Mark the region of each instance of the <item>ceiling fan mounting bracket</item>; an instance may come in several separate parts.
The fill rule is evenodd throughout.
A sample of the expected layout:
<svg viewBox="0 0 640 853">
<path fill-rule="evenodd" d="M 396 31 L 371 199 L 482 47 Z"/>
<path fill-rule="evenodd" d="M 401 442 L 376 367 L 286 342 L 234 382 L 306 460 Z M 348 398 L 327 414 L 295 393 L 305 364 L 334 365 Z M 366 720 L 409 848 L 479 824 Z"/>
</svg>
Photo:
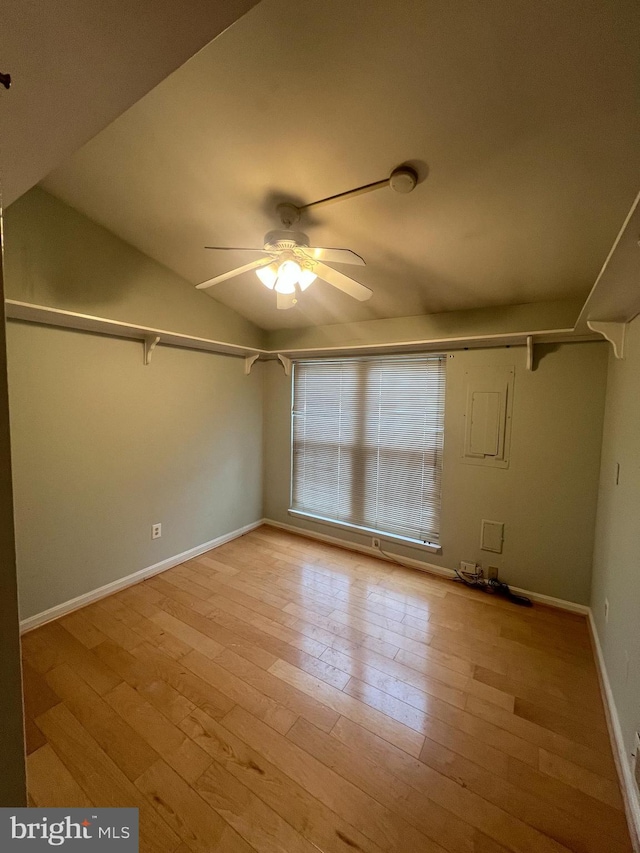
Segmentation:
<svg viewBox="0 0 640 853">
<path fill-rule="evenodd" d="M 389 186 L 395 191 L 402 194 L 406 194 L 412 191 L 416 187 L 418 180 L 418 176 L 415 170 L 408 166 L 402 166 L 393 170 L 389 179 Z"/>
<path fill-rule="evenodd" d="M 276 209 L 282 225 L 288 229 L 300 220 L 300 209 L 291 203 L 282 203 L 278 205 Z"/>
</svg>

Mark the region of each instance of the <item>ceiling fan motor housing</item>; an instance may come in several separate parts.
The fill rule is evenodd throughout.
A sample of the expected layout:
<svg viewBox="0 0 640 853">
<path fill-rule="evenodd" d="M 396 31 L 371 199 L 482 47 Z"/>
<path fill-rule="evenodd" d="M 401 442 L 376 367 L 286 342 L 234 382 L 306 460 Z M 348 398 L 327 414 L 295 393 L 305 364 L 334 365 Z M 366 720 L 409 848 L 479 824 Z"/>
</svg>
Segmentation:
<svg viewBox="0 0 640 853">
<path fill-rule="evenodd" d="M 309 246 L 309 239 L 307 235 L 301 232 L 283 229 L 271 231 L 266 234 L 264 240 L 264 247 L 265 251 L 271 252 L 291 250 L 297 247 Z"/>
</svg>

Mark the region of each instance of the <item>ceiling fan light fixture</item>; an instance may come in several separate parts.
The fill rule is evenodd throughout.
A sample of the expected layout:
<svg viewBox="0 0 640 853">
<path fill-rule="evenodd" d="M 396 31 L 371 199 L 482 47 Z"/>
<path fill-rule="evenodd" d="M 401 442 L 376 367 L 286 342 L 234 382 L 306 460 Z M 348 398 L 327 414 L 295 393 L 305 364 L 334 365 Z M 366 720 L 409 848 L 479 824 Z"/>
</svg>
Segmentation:
<svg viewBox="0 0 640 853">
<path fill-rule="evenodd" d="M 296 289 L 295 287 L 295 283 L 289 281 L 278 279 L 274 288 L 277 293 L 284 294 L 294 294 Z"/>
<path fill-rule="evenodd" d="M 295 260 L 288 258 L 278 264 L 277 260 L 255 270 L 257 277 L 267 288 L 282 294 L 290 295 L 295 293 L 297 285 L 303 292 L 318 276 L 307 266 L 303 267 Z"/>
<path fill-rule="evenodd" d="M 317 278 L 317 274 L 310 269 L 306 268 L 301 270 L 299 281 L 299 286 L 301 291 L 306 290 L 309 286 Z"/>
<path fill-rule="evenodd" d="M 257 269 L 256 274 L 259 279 L 267 288 L 271 290 L 273 289 L 278 277 L 278 269 L 276 264 L 273 263 Z"/>
<path fill-rule="evenodd" d="M 275 284 L 275 290 L 280 293 L 287 294 L 295 293 L 295 287 L 299 280 L 302 272 L 300 265 L 296 261 L 290 260 L 284 260 L 277 269 L 277 280 Z"/>
</svg>

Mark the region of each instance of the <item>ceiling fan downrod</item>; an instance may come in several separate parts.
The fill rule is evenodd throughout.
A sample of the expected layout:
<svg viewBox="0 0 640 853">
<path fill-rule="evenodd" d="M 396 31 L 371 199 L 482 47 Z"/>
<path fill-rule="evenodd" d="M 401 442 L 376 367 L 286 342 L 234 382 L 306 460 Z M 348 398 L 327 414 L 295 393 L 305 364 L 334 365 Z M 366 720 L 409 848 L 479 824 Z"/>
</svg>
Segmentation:
<svg viewBox="0 0 640 853">
<path fill-rule="evenodd" d="M 290 203 L 282 203 L 277 206 L 277 212 L 284 227 L 289 228 L 299 220 L 302 212 L 310 209 L 328 205 L 380 189 L 388 186 L 395 191 L 404 194 L 411 193 L 418 183 L 418 175 L 412 167 L 406 165 L 395 168 L 388 178 L 374 182 L 298 207 Z"/>
</svg>

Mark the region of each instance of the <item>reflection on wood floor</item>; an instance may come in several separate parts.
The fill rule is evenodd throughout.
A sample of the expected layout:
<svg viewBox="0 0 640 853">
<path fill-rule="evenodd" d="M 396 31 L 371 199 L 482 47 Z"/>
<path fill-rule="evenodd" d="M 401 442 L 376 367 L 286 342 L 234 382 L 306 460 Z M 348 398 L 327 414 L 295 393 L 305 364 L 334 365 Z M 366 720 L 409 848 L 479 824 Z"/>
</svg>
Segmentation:
<svg viewBox="0 0 640 853">
<path fill-rule="evenodd" d="M 293 852 L 432 853 L 538 853 L 620 853 L 631 850 L 585 618 L 539 606 L 527 610 L 437 578 L 265 526 L 217 549 L 33 631 L 23 637 L 30 803 L 39 806 L 135 806 L 140 809 L 141 851 Z"/>
</svg>

